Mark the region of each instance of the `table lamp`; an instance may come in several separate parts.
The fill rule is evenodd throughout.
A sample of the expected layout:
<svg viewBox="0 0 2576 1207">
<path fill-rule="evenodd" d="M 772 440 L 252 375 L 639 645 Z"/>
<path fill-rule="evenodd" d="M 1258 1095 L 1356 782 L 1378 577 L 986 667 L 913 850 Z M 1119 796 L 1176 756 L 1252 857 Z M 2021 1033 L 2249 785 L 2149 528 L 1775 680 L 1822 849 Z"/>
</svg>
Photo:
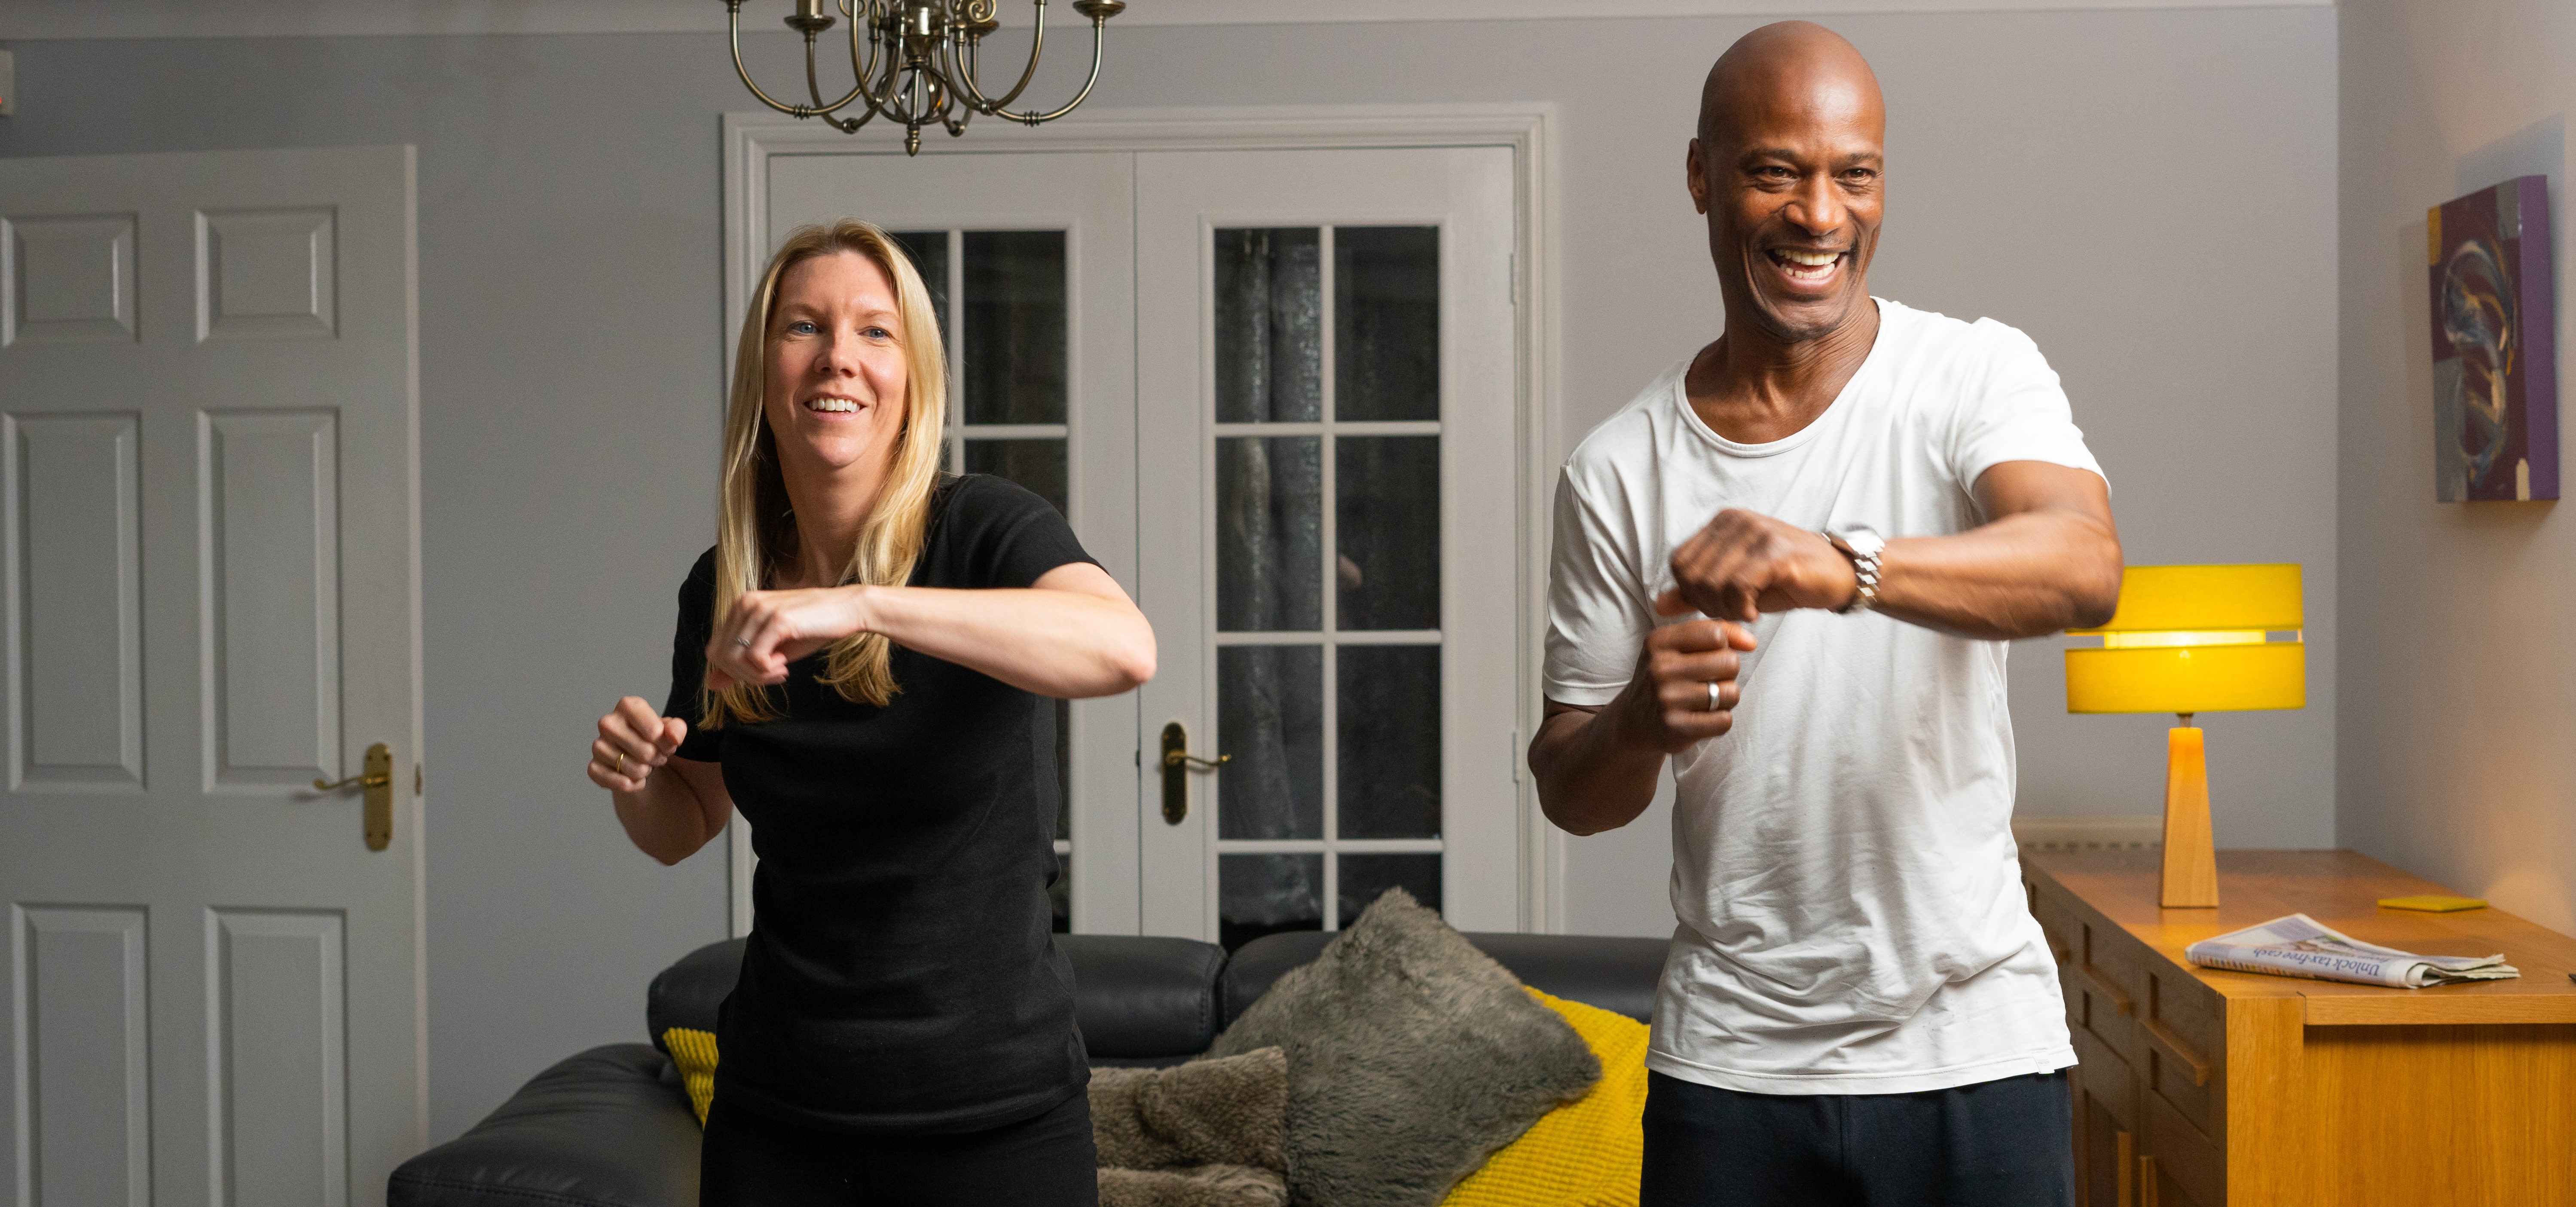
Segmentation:
<svg viewBox="0 0 2576 1207">
<path fill-rule="evenodd" d="M 2072 636 L 2101 635 L 2103 645 L 2065 650 L 2068 710 L 2072 713 L 2175 713 L 2181 723 L 2170 731 L 2163 833 L 2160 902 L 2165 907 L 2216 907 L 2218 895 L 2202 730 L 2192 725 L 2196 713 L 2304 707 L 2303 615 L 2300 566 L 2293 564 L 2134 566 L 2126 569 L 2114 619 L 2099 628 L 2068 631 Z M 2270 641 L 2273 632 L 2287 632 L 2287 641 Z"/>
</svg>

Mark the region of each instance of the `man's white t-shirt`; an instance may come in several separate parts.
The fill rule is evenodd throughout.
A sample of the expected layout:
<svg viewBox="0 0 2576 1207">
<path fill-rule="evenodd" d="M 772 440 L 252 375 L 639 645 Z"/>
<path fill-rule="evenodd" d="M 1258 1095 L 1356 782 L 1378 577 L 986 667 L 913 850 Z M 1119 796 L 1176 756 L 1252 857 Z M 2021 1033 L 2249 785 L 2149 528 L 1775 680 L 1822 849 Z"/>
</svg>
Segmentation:
<svg viewBox="0 0 2576 1207">
<path fill-rule="evenodd" d="M 1847 616 L 1811 609 L 1764 615 L 1752 626 L 1759 648 L 1744 657 L 1732 731 L 1676 754 L 1671 898 L 1679 920 L 1663 975 L 1647 1064 L 1662 1074 L 1728 1089 L 1769 1094 L 1901 1094 L 2059 1069 L 2074 1064 L 2054 963 L 2025 902 L 2010 828 L 2016 759 L 2006 703 L 2005 643 L 1952 636 L 1870 612 Z M 1816 532 L 1863 524 L 1891 538 L 1956 534 L 1983 522 L 1970 489 L 1988 467 L 2028 459 L 2099 472 L 2056 376 L 2028 336 L 1988 319 L 1971 324 L 1880 299 L 1880 329 L 1866 360 L 1830 407 L 1805 429 L 1774 443 L 1743 445 L 1716 435 L 1688 405 L 1680 363 L 1587 437 L 1571 456 L 1557 488 L 1544 680 L 1548 699 L 1584 706 L 1608 705 L 1629 683 L 1675 548 L 1725 508 L 1743 508 Z"/>
</svg>

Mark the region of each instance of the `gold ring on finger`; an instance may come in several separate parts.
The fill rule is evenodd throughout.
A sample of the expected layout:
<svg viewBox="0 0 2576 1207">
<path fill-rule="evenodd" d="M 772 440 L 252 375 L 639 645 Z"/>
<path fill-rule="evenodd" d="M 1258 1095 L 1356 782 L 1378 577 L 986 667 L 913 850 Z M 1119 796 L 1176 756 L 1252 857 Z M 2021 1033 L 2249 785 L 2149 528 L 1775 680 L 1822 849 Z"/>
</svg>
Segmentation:
<svg viewBox="0 0 2576 1207">
<path fill-rule="evenodd" d="M 617 753 L 617 761 L 615 767 L 615 773 L 622 775 L 626 758 L 622 751 Z"/>
</svg>

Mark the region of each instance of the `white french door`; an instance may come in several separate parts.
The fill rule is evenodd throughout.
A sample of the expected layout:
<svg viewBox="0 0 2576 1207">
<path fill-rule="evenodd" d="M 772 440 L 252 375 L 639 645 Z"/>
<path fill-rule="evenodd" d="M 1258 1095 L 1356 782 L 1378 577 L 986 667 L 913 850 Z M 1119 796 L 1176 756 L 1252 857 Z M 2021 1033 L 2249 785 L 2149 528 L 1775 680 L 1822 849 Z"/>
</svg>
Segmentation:
<svg viewBox="0 0 2576 1207">
<path fill-rule="evenodd" d="M 334 1206 L 379 1199 L 390 1170 L 425 1140 L 421 971 L 414 171 L 409 147 L 0 160 L 0 563 L 4 561 L 6 785 L 0 785 L 0 895 L 8 925 L 0 983 L 10 1031 L 0 1062 L 0 1179 L 20 1204 Z"/>
<path fill-rule="evenodd" d="M 1144 930 L 1238 943 L 1276 930 L 1339 929 L 1384 890 L 1400 885 L 1465 929 L 1520 927 L 1516 775 L 1516 382 L 1511 291 L 1514 215 L 1511 152 L 1502 148 L 1393 149 L 1148 153 L 1137 157 L 1139 433 L 1140 597 L 1160 636 L 1161 673 L 1138 694 L 1149 766 L 1169 734 L 1218 766 L 1149 777 L 1140 796 Z"/>
<path fill-rule="evenodd" d="M 727 271 L 736 300 L 795 225 L 857 215 L 897 233 L 942 299 L 952 355 L 954 468 L 1003 474 L 1058 502 L 1089 550 L 1140 600 L 1160 640 L 1160 674 L 1136 695 L 1072 704 L 1063 841 L 1070 891 L 1060 926 L 1085 932 L 1171 934 L 1234 942 L 1277 929 L 1336 929 L 1383 888 L 1401 884 L 1467 928 L 1516 929 L 1523 923 L 1516 732 L 1524 501 L 1512 269 L 1518 215 L 1509 147 L 1155 152 L 1099 150 L 901 155 L 810 148 L 756 158 L 741 183 Z M 1177 723 L 1192 754 L 1233 756 L 1212 773 L 1183 773 L 1183 794 L 1166 808 L 1163 733 Z M 749 925 L 747 844 L 736 821 L 736 926 Z"/>
<path fill-rule="evenodd" d="M 777 243 L 799 225 L 860 216 L 894 233 L 912 255 L 942 310 L 951 366 L 950 469 L 1003 475 L 1047 498 L 1066 514 L 1087 550 L 1131 592 L 1135 589 L 1134 534 L 1132 157 L 1122 154 L 933 156 L 917 159 L 882 154 L 800 156 L 772 161 L 756 275 Z M 1117 697 L 1058 706 L 1058 756 L 1067 802 L 1058 824 L 1058 928 L 1133 934 L 1137 916 L 1135 815 L 1124 804 L 1134 795 L 1134 702 Z M 748 826 L 737 817 L 734 840 L 737 931 L 750 922 Z"/>
</svg>

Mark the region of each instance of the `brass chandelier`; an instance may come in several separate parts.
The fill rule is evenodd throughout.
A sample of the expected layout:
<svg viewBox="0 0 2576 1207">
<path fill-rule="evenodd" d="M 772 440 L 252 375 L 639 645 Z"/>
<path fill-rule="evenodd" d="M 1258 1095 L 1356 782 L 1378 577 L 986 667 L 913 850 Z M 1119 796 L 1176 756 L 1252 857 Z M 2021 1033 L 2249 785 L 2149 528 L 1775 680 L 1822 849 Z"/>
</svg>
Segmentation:
<svg viewBox="0 0 2576 1207">
<path fill-rule="evenodd" d="M 1033 126 L 1065 116 L 1088 96 L 1099 75 L 1106 21 L 1125 10 L 1124 0 L 1073 0 L 1072 9 L 1091 23 L 1093 33 L 1090 73 L 1073 99 L 1050 111 L 1008 109 L 1033 80 L 1043 48 L 1047 0 L 1035 0 L 1035 31 L 1027 64 L 1010 91 L 991 97 L 981 87 L 978 74 L 981 41 L 998 28 L 997 0 L 831 0 L 841 17 L 850 20 L 850 56 L 856 84 L 836 101 L 824 102 L 816 64 L 818 37 L 837 23 L 822 0 L 798 0 L 784 23 L 803 36 L 810 103 L 781 103 L 754 82 L 743 64 L 738 23 L 743 0 L 725 0 L 734 63 L 745 86 L 768 107 L 799 118 L 819 118 L 845 133 L 854 133 L 878 116 L 905 127 L 907 155 L 917 155 L 924 126 L 938 125 L 958 137 L 976 113 Z M 856 102 L 866 110 L 851 118 L 836 115 Z"/>
</svg>

